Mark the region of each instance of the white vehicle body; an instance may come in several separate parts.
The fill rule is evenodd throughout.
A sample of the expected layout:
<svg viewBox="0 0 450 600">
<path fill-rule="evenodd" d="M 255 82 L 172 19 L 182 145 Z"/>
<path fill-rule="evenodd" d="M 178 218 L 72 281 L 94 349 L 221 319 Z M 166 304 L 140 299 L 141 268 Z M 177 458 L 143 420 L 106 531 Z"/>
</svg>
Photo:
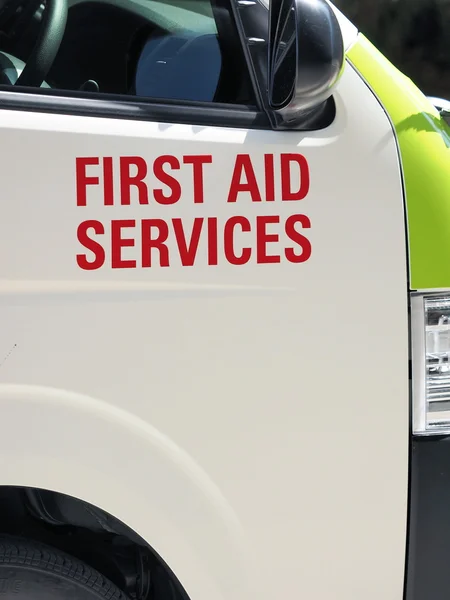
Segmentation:
<svg viewBox="0 0 450 600">
<path fill-rule="evenodd" d="M 318 131 L 277 131 L 201 125 L 0 108 L 1 164 L 3 210 L 0 222 L 0 327 L 1 485 L 40 488 L 72 496 L 112 514 L 142 537 L 166 561 L 191 600 L 268 600 L 288 598 L 315 600 L 399 600 L 403 597 L 408 508 L 409 396 L 408 268 L 401 164 L 391 119 L 361 74 L 348 60 L 334 96 L 337 114 L 331 126 Z M 147 168 L 147 175 L 128 185 L 120 164 L 128 156 L 133 169 Z M 346 50 L 357 40 L 357 29 L 338 12 Z M 158 179 L 155 161 L 175 157 L 168 172 L 179 182 Z M 148 245 L 150 227 L 158 227 L 164 248 Z M 285 200 L 287 185 L 292 193 L 303 188 L 301 199 Z M 200 177 L 191 157 L 205 157 Z M 94 227 L 96 244 L 86 241 L 87 227 Z M 253 169 L 257 186 L 247 180 Z"/>
</svg>

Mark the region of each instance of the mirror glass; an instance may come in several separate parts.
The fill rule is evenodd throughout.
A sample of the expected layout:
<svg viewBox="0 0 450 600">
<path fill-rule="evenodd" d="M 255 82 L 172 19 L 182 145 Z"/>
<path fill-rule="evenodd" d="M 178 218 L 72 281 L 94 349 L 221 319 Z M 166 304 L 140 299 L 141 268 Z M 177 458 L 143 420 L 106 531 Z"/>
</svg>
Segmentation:
<svg viewBox="0 0 450 600">
<path fill-rule="evenodd" d="M 270 23 L 270 43 L 272 51 L 270 51 L 270 102 L 273 107 L 281 107 L 290 101 L 294 91 L 296 77 L 297 65 L 296 14 L 293 0 L 278 0 L 277 5 L 271 8 Z"/>
</svg>

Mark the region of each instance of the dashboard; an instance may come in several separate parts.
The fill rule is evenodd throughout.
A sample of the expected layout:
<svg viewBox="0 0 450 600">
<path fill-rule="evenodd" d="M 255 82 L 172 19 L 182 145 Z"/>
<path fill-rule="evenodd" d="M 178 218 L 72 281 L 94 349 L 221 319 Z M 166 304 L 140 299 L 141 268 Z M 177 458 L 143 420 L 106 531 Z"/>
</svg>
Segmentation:
<svg viewBox="0 0 450 600">
<path fill-rule="evenodd" d="M 68 0 L 69 9 L 80 5 L 91 4 L 101 5 L 101 4 L 131 13 L 145 21 L 150 22 L 172 33 L 178 29 L 188 29 L 201 33 L 216 33 L 216 28 L 211 5 L 208 0 L 95 0 Z"/>
</svg>

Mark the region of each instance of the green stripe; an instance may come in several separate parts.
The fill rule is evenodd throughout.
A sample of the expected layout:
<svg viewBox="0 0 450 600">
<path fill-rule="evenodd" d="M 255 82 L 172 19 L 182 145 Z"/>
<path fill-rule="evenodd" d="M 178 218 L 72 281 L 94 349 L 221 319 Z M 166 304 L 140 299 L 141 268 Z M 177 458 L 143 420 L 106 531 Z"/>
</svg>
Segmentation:
<svg viewBox="0 0 450 600">
<path fill-rule="evenodd" d="M 397 135 L 403 169 L 407 212 L 411 288 L 419 289 L 450 288 L 450 129 L 427 99 L 409 79 L 399 71 L 361 34 L 348 53 L 348 58 L 373 90 L 389 115 Z"/>
</svg>

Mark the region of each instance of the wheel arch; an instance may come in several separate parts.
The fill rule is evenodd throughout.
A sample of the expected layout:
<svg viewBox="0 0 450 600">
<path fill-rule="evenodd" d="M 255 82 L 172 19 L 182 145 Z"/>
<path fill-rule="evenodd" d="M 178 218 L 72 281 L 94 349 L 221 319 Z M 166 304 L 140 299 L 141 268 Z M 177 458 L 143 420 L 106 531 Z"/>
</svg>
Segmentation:
<svg viewBox="0 0 450 600">
<path fill-rule="evenodd" d="M 185 452 L 152 426 L 131 414 L 98 399 L 62 390 L 36 386 L 0 385 L 1 426 L 0 445 L 0 485 L 39 488 L 62 493 L 93 505 L 110 514 L 130 528 L 155 550 L 173 572 L 192 600 L 200 598 L 220 599 L 242 593 L 248 571 L 245 565 L 249 557 L 244 537 L 236 516 L 212 481 Z"/>
</svg>

